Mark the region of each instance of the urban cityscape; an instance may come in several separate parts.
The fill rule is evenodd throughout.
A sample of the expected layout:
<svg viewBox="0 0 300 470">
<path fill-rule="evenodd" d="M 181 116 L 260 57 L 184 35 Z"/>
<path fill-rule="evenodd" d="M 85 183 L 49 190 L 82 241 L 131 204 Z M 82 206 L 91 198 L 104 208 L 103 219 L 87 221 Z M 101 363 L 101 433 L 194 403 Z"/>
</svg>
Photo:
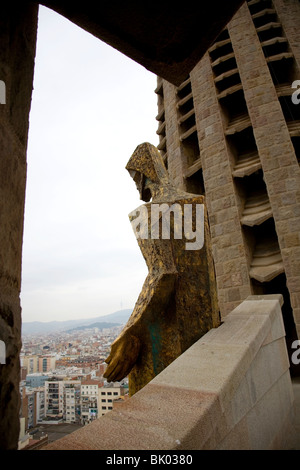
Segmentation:
<svg viewBox="0 0 300 470">
<path fill-rule="evenodd" d="M 96 463 L 144 465 L 146 458 L 133 456 L 136 451 L 159 451 L 159 459 L 149 453 L 149 464 L 192 463 L 192 453 L 201 450 L 300 450 L 300 241 L 300 2 L 296 0 L 216 0 L 186 4 L 181 10 L 165 1 L 159 5 L 98 3 L 50 2 L 6 2 L 0 18 L 1 51 L 0 84 L 1 123 L 0 194 L 1 239 L 0 248 L 0 449 L 11 450 L 100 450 Z M 199 245 L 182 246 L 180 229 L 169 236 L 150 233 L 149 219 L 157 202 L 175 207 L 168 227 L 179 223 L 182 205 L 191 198 L 204 215 L 202 230 L 183 230 L 186 238 L 192 231 Z M 101 47 L 102 41 L 156 77 L 156 110 L 148 101 L 148 81 L 124 63 L 119 69 Z M 138 268 L 143 256 L 149 271 L 131 316 L 112 321 L 112 314 L 91 319 L 85 316 L 101 314 L 117 305 L 131 305 L 146 267 Z M 137 209 L 139 253 L 126 216 L 136 206 L 137 190 L 147 212 Z M 46 16 L 44 6 L 60 17 L 57 26 Z M 79 29 L 78 40 L 71 36 L 70 23 Z M 156 228 L 168 229 L 161 216 Z M 25 322 L 26 314 L 38 321 Z M 100 45 L 93 49 L 92 38 Z M 77 323 L 78 314 L 86 317 Z M 38 76 L 43 84 L 39 92 Z"/>
<path fill-rule="evenodd" d="M 106 368 L 105 359 L 110 351 L 110 346 L 114 340 L 118 336 L 124 325 L 107 323 L 108 327 L 100 328 L 91 325 L 84 328 L 75 328 L 64 331 L 55 331 L 43 333 L 23 334 L 22 338 L 20 390 L 21 401 L 20 412 L 20 425 L 19 450 L 38 449 L 61 436 L 57 429 L 63 429 L 64 434 L 71 432 L 87 424 L 111 411 L 115 407 L 123 403 L 128 397 L 128 379 L 126 378 L 120 382 L 107 382 L 103 375 Z"/>
</svg>

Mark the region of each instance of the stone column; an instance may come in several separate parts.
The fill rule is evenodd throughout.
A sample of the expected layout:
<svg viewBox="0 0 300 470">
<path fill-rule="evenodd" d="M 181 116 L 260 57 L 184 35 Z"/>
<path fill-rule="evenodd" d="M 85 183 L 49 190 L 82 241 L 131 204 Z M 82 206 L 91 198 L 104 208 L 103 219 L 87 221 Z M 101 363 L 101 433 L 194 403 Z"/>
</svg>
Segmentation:
<svg viewBox="0 0 300 470">
<path fill-rule="evenodd" d="M 177 187 L 185 190 L 185 183 L 183 177 L 185 161 L 184 163 L 184 157 L 179 137 L 178 121 L 176 109 L 177 98 L 176 93 L 176 88 L 177 87 L 163 79 L 164 99 L 166 126 L 166 136 L 168 160 L 168 172 L 174 183 Z"/>
<path fill-rule="evenodd" d="M 279 17 L 286 36 L 289 42 L 290 47 L 299 68 L 300 68 L 300 4 L 299 0 L 273 0 L 273 4 Z"/>
<path fill-rule="evenodd" d="M 203 58 L 194 68 L 190 74 L 191 78 L 201 159 L 211 234 L 213 255 L 216 272 L 219 305 L 222 317 L 226 315 L 251 293 L 250 279 L 248 273 L 248 262 L 241 228 L 238 203 L 233 182 L 230 158 L 224 132 L 224 119 L 221 112 L 217 97 L 209 55 L 207 53 Z"/>
<path fill-rule="evenodd" d="M 5 104 L 0 104 L 0 338 L 6 345 L 6 363 L 0 366 L 0 448 L 5 449 L 16 449 L 18 444 L 19 428 L 19 410 L 20 406 L 19 385 L 20 369 L 19 356 L 21 345 L 21 311 L 20 302 L 22 247 L 24 208 L 26 176 L 26 153 L 33 78 L 36 41 L 38 4 L 31 2 L 6 2 L 1 6 L 0 25 L 0 78 L 5 84 Z"/>
</svg>

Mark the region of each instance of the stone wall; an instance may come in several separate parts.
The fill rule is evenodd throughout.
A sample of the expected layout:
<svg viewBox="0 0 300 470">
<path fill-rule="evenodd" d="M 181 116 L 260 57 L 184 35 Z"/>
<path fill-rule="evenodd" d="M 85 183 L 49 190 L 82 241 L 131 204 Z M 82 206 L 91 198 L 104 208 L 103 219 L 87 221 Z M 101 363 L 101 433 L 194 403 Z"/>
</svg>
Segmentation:
<svg viewBox="0 0 300 470">
<path fill-rule="evenodd" d="M 13 449 L 17 448 L 19 432 L 19 410 L 20 406 L 19 387 L 19 375 L 20 371 L 19 356 L 21 345 L 21 314 L 20 299 L 23 225 L 26 175 L 26 159 L 27 137 L 29 121 L 36 41 L 37 19 L 38 6 L 30 2 L 7 2 L 1 6 L 0 27 L 0 79 L 6 84 L 6 104 L 0 104 L 0 338 L 6 345 L 6 363 L 0 366 L 0 446 L 4 449 Z"/>
<path fill-rule="evenodd" d="M 213 252 L 217 281 L 219 304 L 223 318 L 226 315 L 251 293 L 250 281 L 248 274 L 248 264 L 247 253 L 241 228 L 238 203 L 236 192 L 233 182 L 230 158 L 224 132 L 223 118 L 217 98 L 209 56 L 207 54 L 191 72 L 191 79 L 194 98 L 197 127 L 205 190 L 211 232 Z"/>
<path fill-rule="evenodd" d="M 194 68 L 181 86 L 177 87 L 162 80 L 165 115 L 165 148 L 168 170 L 177 185 L 188 191 L 205 194 L 208 211 L 221 314 L 223 318 L 250 294 L 282 293 L 284 297 L 284 317 L 288 342 L 300 335 L 300 224 L 299 190 L 300 186 L 300 105 L 292 104 L 292 82 L 300 77 L 299 46 L 300 16 L 300 3 L 296 0 L 275 0 L 245 2 L 205 55 Z M 194 115 L 199 155 L 196 162 L 189 162 L 187 140 L 182 139 L 182 127 Z M 180 113 L 179 102 L 182 87 L 189 82 L 193 102 L 193 109 L 189 108 L 184 116 Z M 193 185 L 188 184 L 192 176 Z M 194 130 L 191 123 L 190 134 Z"/>
<path fill-rule="evenodd" d="M 273 81 L 247 5 L 244 4 L 229 24 L 228 28 L 242 83 L 248 110 L 262 167 L 265 182 L 274 220 L 284 268 L 287 280 L 295 322 L 300 336 L 300 181 L 300 168 L 293 147 L 287 122 L 278 98 L 278 92 Z M 291 24 L 291 21 L 295 23 L 295 29 L 285 31 L 286 34 L 292 34 L 288 39 L 291 44 L 295 44 L 295 35 L 299 36 L 300 22 L 300 7 L 299 3 L 288 1 L 286 5 L 290 4 L 291 8 L 288 12 L 289 23 L 284 16 L 283 23 Z M 299 56 L 299 47 L 295 51 Z M 287 84 L 291 87 L 291 83 Z"/>
</svg>

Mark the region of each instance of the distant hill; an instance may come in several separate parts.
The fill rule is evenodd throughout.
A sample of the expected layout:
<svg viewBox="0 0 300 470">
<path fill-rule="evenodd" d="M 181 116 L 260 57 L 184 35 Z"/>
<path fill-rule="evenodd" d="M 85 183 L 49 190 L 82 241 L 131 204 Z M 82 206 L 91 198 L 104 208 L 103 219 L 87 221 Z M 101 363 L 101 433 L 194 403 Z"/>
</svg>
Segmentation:
<svg viewBox="0 0 300 470">
<path fill-rule="evenodd" d="M 120 324 L 120 323 L 99 322 L 95 322 L 97 323 L 91 323 L 93 324 L 79 326 L 65 331 L 68 333 L 75 331 L 83 330 L 88 329 L 98 328 L 100 330 L 107 328 L 110 328 L 121 325 Z"/>
<path fill-rule="evenodd" d="M 50 333 L 55 332 L 64 331 L 76 328 L 80 326 L 87 326 L 95 323 L 102 322 L 100 323 L 106 322 L 117 325 L 120 324 L 125 324 L 132 313 L 132 309 L 123 309 L 107 315 L 89 318 L 87 320 L 86 318 L 75 320 L 58 321 L 44 322 L 22 322 L 22 334 L 35 334 Z"/>
</svg>

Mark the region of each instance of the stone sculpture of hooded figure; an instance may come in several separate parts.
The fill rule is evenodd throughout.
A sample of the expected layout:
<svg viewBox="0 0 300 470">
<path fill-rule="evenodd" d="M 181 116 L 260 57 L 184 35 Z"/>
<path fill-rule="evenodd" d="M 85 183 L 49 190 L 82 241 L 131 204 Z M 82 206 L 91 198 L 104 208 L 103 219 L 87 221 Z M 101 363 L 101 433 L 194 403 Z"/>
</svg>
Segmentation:
<svg viewBox="0 0 300 470">
<path fill-rule="evenodd" d="M 108 381 L 119 381 L 128 375 L 129 379 L 129 392 L 132 396 L 210 329 L 219 326 L 219 315 L 214 268 L 211 251 L 210 237 L 204 196 L 191 194 L 178 189 L 171 183 L 161 155 L 157 148 L 147 142 L 138 146 L 125 167 L 135 181 L 141 199 L 147 203 L 134 210 L 129 216 L 149 272 L 130 318 L 119 336 L 112 345 L 110 354 L 106 360 L 108 366 L 104 375 Z"/>
</svg>

